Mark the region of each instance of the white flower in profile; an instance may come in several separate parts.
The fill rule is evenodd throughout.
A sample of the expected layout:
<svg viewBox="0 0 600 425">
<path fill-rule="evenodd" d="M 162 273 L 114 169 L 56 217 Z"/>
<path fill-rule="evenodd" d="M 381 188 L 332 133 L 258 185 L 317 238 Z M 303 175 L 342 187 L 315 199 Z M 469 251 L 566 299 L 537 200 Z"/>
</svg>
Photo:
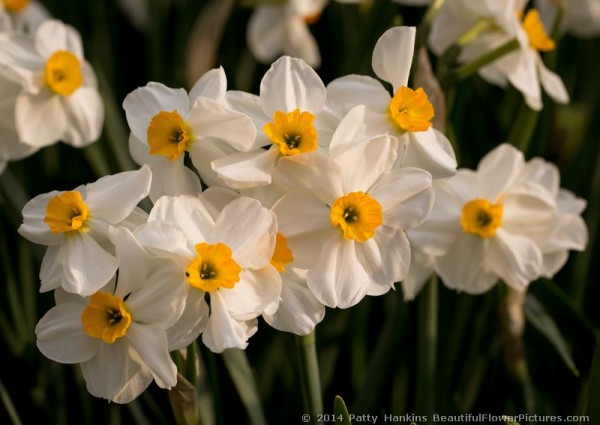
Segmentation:
<svg viewBox="0 0 600 425">
<path fill-rule="evenodd" d="M 281 274 L 282 284 L 281 298 L 278 309 L 272 314 L 266 314 L 262 316 L 269 325 L 279 330 L 300 335 L 305 335 L 313 331 L 316 325 L 322 321 L 325 315 L 325 306 L 317 300 L 308 287 L 306 280 L 306 270 L 294 268 L 294 255 L 287 245 L 287 240 L 283 234 L 278 231 L 274 252 L 270 263 Z"/>
<path fill-rule="evenodd" d="M 414 246 L 426 255 L 435 257 L 434 266 L 447 287 L 474 294 L 487 292 L 500 278 L 515 290 L 521 291 L 542 272 L 543 252 L 535 240 L 551 230 L 556 221 L 556 201 L 542 185 L 529 179 L 518 179 L 525 164 L 522 153 L 510 145 L 503 144 L 486 155 L 479 164 L 477 171 L 461 169 L 456 176 L 434 183 L 435 203 L 428 218 L 419 228 L 410 230 L 410 239 Z M 421 266 L 428 263 L 422 260 Z"/>
<path fill-rule="evenodd" d="M 81 147 L 96 141 L 100 135 L 104 118 L 104 112 L 102 100 L 97 90 L 96 77 L 91 67 L 84 59 L 81 38 L 75 29 L 56 20 L 48 20 L 41 24 L 33 37 L 11 32 L 0 35 L 0 73 L 20 84 L 22 88 L 15 105 L 15 116 L 17 132 L 21 142 L 38 148 L 62 141 L 75 147 Z"/>
<path fill-rule="evenodd" d="M 4 15 L 8 18 L 7 25 L 0 24 L 0 30 L 15 30 L 22 33 L 26 33 L 33 34 L 42 23 L 52 17 L 40 2 L 28 0 L 2 0 L 0 3 L 0 15 Z"/>
<path fill-rule="evenodd" d="M 188 94 L 184 89 L 172 89 L 161 84 L 152 82 L 131 92 L 125 99 L 123 105 L 131 131 L 129 145 L 133 158 L 140 164 L 148 164 L 154 176 L 150 197 L 154 203 L 163 195 L 172 196 L 183 194 L 197 195 L 201 190 L 200 182 L 197 175 L 184 165 L 185 152 L 188 152 L 194 165 L 205 182 L 212 185 L 220 182 L 210 167 L 211 162 L 214 158 L 241 151 L 246 151 L 253 147 L 255 136 L 255 128 L 251 119 L 243 114 L 232 110 L 227 106 L 224 99 L 227 83 L 224 70 L 220 68 L 211 70 L 201 77 Z"/>
<path fill-rule="evenodd" d="M 317 73 L 301 59 L 284 56 L 277 60 L 264 75 L 260 85 L 260 97 L 242 92 L 227 92 L 227 100 L 232 107 L 252 117 L 256 126 L 259 130 L 256 137 L 255 148 L 249 152 L 244 152 L 215 160 L 212 165 L 217 174 L 232 188 L 240 189 L 271 184 L 274 166 L 284 157 L 300 155 L 318 150 L 323 142 L 320 130 L 317 126 L 318 115 L 325 104 L 326 89 Z"/>
<path fill-rule="evenodd" d="M 411 262 L 407 273 L 401 284 L 403 292 L 403 297 L 404 301 L 411 301 L 415 299 L 435 271 L 435 257 L 431 255 L 426 254 L 416 247 L 414 242 L 411 239 L 412 232 L 410 230 L 407 235 L 411 244 Z"/>
<path fill-rule="evenodd" d="M 327 86 L 328 104 L 332 110 L 335 104 L 353 106 L 341 121 L 331 140 L 330 149 L 331 155 L 337 155 L 350 147 L 358 141 L 381 134 L 387 133 L 398 138 L 401 153 L 398 157 L 398 166 L 412 166 L 424 169 L 430 172 L 434 178 L 446 177 L 454 174 L 457 165 L 453 150 L 447 138 L 440 132 L 432 127 L 431 120 L 434 115 L 434 109 L 423 89 L 413 90 L 407 87 L 414 49 L 416 29 L 412 27 L 395 27 L 386 31 L 379 39 L 373 51 L 372 67 L 378 77 L 391 83 L 394 91 L 393 98 L 378 81 L 369 77 L 351 75 L 335 80 Z"/>
<path fill-rule="evenodd" d="M 149 27 L 151 23 L 150 8 L 150 2 L 147 0 L 117 0 L 117 4 L 124 13 L 135 28 L 140 31 L 146 31 Z"/>
<path fill-rule="evenodd" d="M 14 106 L 21 89 L 20 85 L 0 76 L 0 173 L 1 175 L 8 161 L 19 160 L 32 154 L 39 149 L 19 142 L 19 139 L 15 125 L 15 110 Z"/>
<path fill-rule="evenodd" d="M 148 195 L 152 177 L 149 167 L 145 166 L 137 171 L 131 171 L 103 177 L 93 183 L 78 187 L 71 191 L 54 191 L 34 197 L 23 208 L 23 223 L 18 230 L 21 235 L 31 241 L 48 247 L 41 266 L 40 275 L 42 293 L 62 286 L 65 291 L 87 296 L 99 290 L 114 276 L 117 266 L 113 245 L 110 241 L 108 232 L 111 225 L 117 225 L 131 219 L 133 224 L 139 223 L 136 205 Z"/>
<path fill-rule="evenodd" d="M 307 269 L 307 285 L 320 302 L 330 307 L 346 308 L 356 304 L 366 295 L 381 295 L 393 288 L 393 284 L 405 277 L 410 261 L 410 246 L 404 230 L 417 226 L 425 219 L 433 203 L 432 176 L 422 169 L 408 167 L 393 169 L 397 154 L 397 139 L 384 134 L 365 141 L 332 158 L 317 153 L 281 159 L 276 171 L 276 180 L 292 192 L 276 203 L 273 209 L 277 215 L 279 230 L 286 238 L 293 255 L 296 267 Z"/>
<path fill-rule="evenodd" d="M 543 187 L 554 201 L 555 205 L 555 218 L 552 224 L 545 229 L 525 228 L 530 231 L 529 235 L 540 249 L 542 254 L 542 267 L 540 271 L 541 276 L 551 278 L 563 267 L 567 260 L 569 251 L 574 250 L 581 251 L 585 249 L 588 239 L 587 227 L 581 215 L 586 206 L 586 201 L 577 197 L 570 191 L 560 188 L 560 173 L 555 165 L 540 158 L 533 158 L 524 165 L 514 184 L 524 184 L 531 182 Z"/>
<path fill-rule="evenodd" d="M 580 38 L 590 38 L 600 36 L 600 3 L 596 0 L 570 0 L 563 3 L 564 12 L 561 24 L 561 30 Z M 558 12 L 559 0 L 534 0 L 535 7 L 539 10 L 545 24 L 549 27 L 554 21 Z"/>
<path fill-rule="evenodd" d="M 173 259 L 179 267 L 173 275 L 164 278 L 176 279 L 187 292 L 185 310 L 180 319 L 168 330 L 169 348 L 174 349 L 185 347 L 201 333 L 204 344 L 214 352 L 221 352 L 228 348 L 246 348 L 249 339 L 257 330 L 257 317 L 264 313 L 273 314 L 277 308 L 281 291 L 281 278 L 275 268 L 270 265 L 277 231 L 275 215 L 255 200 L 245 197 L 234 200 L 221 209 L 200 198 L 186 195 L 175 197 L 162 197 L 155 205 L 150 214 L 148 223 L 136 229 L 135 236 L 154 256 Z M 210 313 L 206 299 L 210 300 Z"/>
<path fill-rule="evenodd" d="M 329 0 L 290 0 L 277 4 L 266 4 L 257 6 L 250 18 L 247 29 L 248 47 L 257 60 L 264 63 L 270 63 L 282 54 L 302 59 L 312 67 L 320 67 L 321 59 L 317 43 L 310 31 L 308 26 L 318 20 Z"/>
<path fill-rule="evenodd" d="M 479 70 L 479 75 L 487 81 L 501 87 L 506 87 L 509 83 L 522 93 L 528 106 L 536 111 L 543 108 L 541 86 L 554 101 L 565 104 L 569 102 L 569 96 L 560 77 L 545 67 L 539 52 L 548 52 L 555 49 L 555 43 L 549 36 L 536 9 L 528 9 L 523 17 L 524 0 L 504 0 L 496 2 L 473 2 L 465 0 L 445 1 L 433 22 L 429 39 L 430 48 L 438 55 L 442 54 L 465 33 L 478 26 L 482 26 L 481 35 L 462 47 L 458 60 L 463 63 L 472 61 L 488 53 L 513 40 L 517 40 L 519 46 L 516 50 L 502 56 Z"/>
<path fill-rule="evenodd" d="M 55 293 L 57 304 L 41 319 L 36 328 L 37 346 L 46 357 L 61 363 L 71 364 L 79 363 L 89 392 L 93 395 L 119 403 L 128 403 L 140 395 L 153 380 L 162 388 L 169 389 L 177 384 L 176 367 L 170 357 L 167 342 L 166 329 L 178 319 L 184 308 L 184 291 L 176 280 L 164 278 L 173 273 L 174 263 L 165 259 L 151 258 L 133 237 L 130 231 L 124 228 L 113 229 L 112 236 L 115 242 L 119 268 L 117 277 L 89 297 L 66 293 L 59 289 Z"/>
</svg>

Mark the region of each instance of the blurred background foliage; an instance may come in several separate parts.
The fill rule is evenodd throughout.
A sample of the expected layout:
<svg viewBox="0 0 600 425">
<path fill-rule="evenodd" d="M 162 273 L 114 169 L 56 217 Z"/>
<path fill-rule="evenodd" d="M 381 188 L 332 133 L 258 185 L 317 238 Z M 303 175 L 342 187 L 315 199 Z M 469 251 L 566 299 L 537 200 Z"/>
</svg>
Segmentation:
<svg viewBox="0 0 600 425">
<path fill-rule="evenodd" d="M 599 252 L 597 244 L 600 194 L 600 39 L 580 40 L 564 35 L 554 56 L 544 58 L 563 78 L 573 101 L 567 106 L 557 106 L 545 97 L 543 112 L 538 115 L 526 153 L 527 158 L 540 155 L 558 165 L 564 187 L 589 201 L 585 216 L 591 238 L 585 253 L 571 253 L 569 261 L 553 281 L 543 280 L 531 283 L 525 304 L 526 325 L 523 345 L 529 371 L 516 379 L 503 360 L 503 333 L 499 307 L 506 295 L 501 285 L 481 297 L 458 294 L 433 281 L 414 302 L 403 302 L 401 288 L 381 297 L 368 297 L 350 310 L 329 310 L 316 330 L 325 412 L 332 413 L 334 396 L 341 395 L 352 413 L 378 415 L 478 413 L 592 415 L 591 423 L 600 423 L 600 355 L 596 346 L 600 321 Z M 60 365 L 45 358 L 35 347 L 34 325 L 54 303 L 51 293 L 38 294 L 38 272 L 44 250 L 21 239 L 15 231 L 21 222 L 20 209 L 30 197 L 53 190 L 66 190 L 108 174 L 135 168 L 127 149 L 128 130 L 121 104 L 128 92 L 151 81 L 188 89 L 203 72 L 221 64 L 227 73 L 229 88 L 256 93 L 267 65 L 256 63 L 246 45 L 246 27 L 254 2 L 250 1 L 148 0 L 150 21 L 144 32 L 135 28 L 113 0 L 46 0 L 41 2 L 55 16 L 81 31 L 87 57 L 96 70 L 106 109 L 106 123 L 100 141 L 80 151 L 63 144 L 51 146 L 24 160 L 10 164 L 0 183 L 0 359 L 0 423 L 30 423 L 41 416 L 44 423 L 122 424 L 174 423 L 167 392 L 152 385 L 139 399 L 127 405 L 110 404 L 87 394 L 78 366 Z M 419 25 L 426 8 L 405 7 L 383 0 L 376 0 L 361 6 L 331 2 L 312 29 L 324 60 L 318 71 L 325 83 L 349 73 L 370 74 L 371 51 L 378 37 L 391 25 Z M 474 168 L 482 156 L 500 143 L 510 140 L 514 124 L 532 112 L 524 109 L 521 95 L 514 89 L 500 90 L 474 75 L 455 86 L 455 96 L 448 113 L 447 132 L 456 149 L 460 167 Z M 268 424 L 299 423 L 303 407 L 295 337 L 261 325 L 246 350 Z M 204 422 L 217 424 L 250 422 L 249 416 L 221 357 L 200 346 L 200 387 Z M 425 300 L 437 290 L 437 309 Z M 430 56 L 435 69 L 437 59 Z"/>
</svg>

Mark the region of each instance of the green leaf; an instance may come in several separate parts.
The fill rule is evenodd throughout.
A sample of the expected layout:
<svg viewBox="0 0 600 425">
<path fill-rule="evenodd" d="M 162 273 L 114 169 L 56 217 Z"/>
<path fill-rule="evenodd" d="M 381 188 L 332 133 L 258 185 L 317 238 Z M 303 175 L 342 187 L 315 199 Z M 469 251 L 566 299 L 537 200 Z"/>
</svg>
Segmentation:
<svg viewBox="0 0 600 425">
<path fill-rule="evenodd" d="M 600 418 L 600 404 L 596 401 L 600 399 L 600 334 L 596 340 L 596 344 L 589 380 L 586 405 L 584 413 L 588 415 L 592 418 Z"/>
<path fill-rule="evenodd" d="M 296 340 L 298 351 L 298 355 L 300 375 L 306 411 L 311 414 L 311 421 L 316 424 L 316 419 L 323 411 L 322 393 L 319 367 L 316 349 L 316 342 L 315 333 L 314 331 L 306 335 L 297 336 Z"/>
<path fill-rule="evenodd" d="M 11 420 L 14 425 L 21 425 L 22 423 L 12 401 L 9 393 L 0 379 L 0 398 Z"/>
<path fill-rule="evenodd" d="M 537 298 L 531 294 L 528 294 L 524 306 L 525 314 L 528 321 L 541 333 L 545 336 L 554 347 L 569 369 L 577 376 L 579 376 L 579 372 L 576 366 L 566 343 L 562 335 L 555 322 Z"/>
<path fill-rule="evenodd" d="M 400 323 L 407 323 L 408 317 L 408 309 L 401 299 L 402 294 L 400 292 L 397 296 L 391 299 L 392 313 L 388 317 L 382 331 L 381 331 L 374 349 L 370 353 L 370 362 L 363 374 L 364 376 L 362 384 L 356 396 L 351 409 L 356 412 L 367 412 L 375 410 L 380 402 L 380 395 L 385 383 L 389 378 L 389 371 L 393 369 L 394 363 L 400 361 L 399 357 L 403 351 L 401 348 L 402 341 L 406 338 L 407 328 L 397 325 Z"/>
<path fill-rule="evenodd" d="M 336 423 L 338 423 L 337 418 L 341 416 L 342 419 L 340 423 L 344 425 L 351 425 L 352 423 L 347 408 L 343 399 L 337 394 L 334 401 L 334 415 L 336 418 Z"/>
<path fill-rule="evenodd" d="M 250 420 L 253 425 L 266 425 L 266 421 L 258 395 L 257 387 L 253 373 L 247 358 L 246 353 L 242 350 L 233 348 L 227 349 L 222 353 L 222 358 L 241 399 L 248 413 Z"/>
</svg>

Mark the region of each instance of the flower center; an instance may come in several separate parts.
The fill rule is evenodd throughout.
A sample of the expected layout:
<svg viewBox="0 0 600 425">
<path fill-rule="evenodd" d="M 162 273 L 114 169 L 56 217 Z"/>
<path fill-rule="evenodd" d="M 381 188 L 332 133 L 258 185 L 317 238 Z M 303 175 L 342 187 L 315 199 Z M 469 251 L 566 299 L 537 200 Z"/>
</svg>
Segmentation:
<svg viewBox="0 0 600 425">
<path fill-rule="evenodd" d="M 53 234 L 65 233 L 78 230 L 85 231 L 85 224 L 88 217 L 88 207 L 83 201 L 81 193 L 77 191 L 69 191 L 56 196 L 51 199 L 46 208 L 46 214 L 44 221 L 49 227 Z"/>
<path fill-rule="evenodd" d="M 317 132 L 313 123 L 315 116 L 309 112 L 301 112 L 298 108 L 290 113 L 286 113 L 281 111 L 276 111 L 274 115 L 274 121 L 267 124 L 262 128 L 271 141 L 279 146 L 281 155 L 288 156 L 315 151 L 317 148 Z"/>
<path fill-rule="evenodd" d="M 186 277 L 189 284 L 206 292 L 216 291 L 220 288 L 233 288 L 236 282 L 240 280 L 239 276 L 242 269 L 232 257 L 232 251 L 228 246 L 222 243 L 211 244 L 203 243 L 195 245 L 197 256 L 186 268 Z"/>
<path fill-rule="evenodd" d="M 170 112 L 162 111 L 155 115 L 151 120 L 147 130 L 147 137 L 151 155 L 159 155 L 168 157 L 171 160 L 175 160 L 186 151 L 192 140 L 192 132 L 188 123 L 183 120 L 176 110 Z"/>
<path fill-rule="evenodd" d="M 538 11 L 534 9 L 530 9 L 526 14 L 522 24 L 523 28 L 528 36 L 530 46 L 534 49 L 545 52 L 551 51 L 555 49 L 555 43 L 548 35 L 545 30 Z"/>
<path fill-rule="evenodd" d="M 81 72 L 81 65 L 79 59 L 71 53 L 66 51 L 56 51 L 47 61 L 45 67 L 45 82 L 52 91 L 63 96 L 69 96 L 75 92 L 82 84 L 83 80 Z"/>
<path fill-rule="evenodd" d="M 461 217 L 461 223 L 464 232 L 478 235 L 483 238 L 487 238 L 495 236 L 498 228 L 502 225 L 503 207 L 502 203 L 492 204 L 487 199 L 474 199 L 463 206 Z"/>
<path fill-rule="evenodd" d="M 382 208 L 378 201 L 363 192 L 352 192 L 337 199 L 332 206 L 330 213 L 330 219 L 333 227 L 341 227 L 345 239 L 353 239 L 358 242 L 364 242 L 374 236 L 377 227 L 383 224 L 382 215 Z"/>
<path fill-rule="evenodd" d="M 127 309 L 123 299 L 104 292 L 96 292 L 90 298 L 88 306 L 84 309 L 81 318 L 85 331 L 89 336 L 100 339 L 111 344 L 115 342 L 117 338 L 125 336 L 132 320 L 132 316 Z"/>
<path fill-rule="evenodd" d="M 389 112 L 392 123 L 400 129 L 413 132 L 427 130 L 432 124 L 430 120 L 434 117 L 434 109 L 425 92 L 422 88 L 418 88 L 416 91 L 402 85 L 391 100 L 389 106 Z"/>
<path fill-rule="evenodd" d="M 285 266 L 293 261 L 293 256 L 292 251 L 288 248 L 287 240 L 284 235 L 279 232 L 276 235 L 276 242 L 275 247 L 270 263 L 280 272 L 285 272 Z"/>
<path fill-rule="evenodd" d="M 29 4 L 31 0 L 3 0 L 4 5 L 6 9 L 10 12 L 17 12 L 21 11 L 26 8 Z"/>
</svg>

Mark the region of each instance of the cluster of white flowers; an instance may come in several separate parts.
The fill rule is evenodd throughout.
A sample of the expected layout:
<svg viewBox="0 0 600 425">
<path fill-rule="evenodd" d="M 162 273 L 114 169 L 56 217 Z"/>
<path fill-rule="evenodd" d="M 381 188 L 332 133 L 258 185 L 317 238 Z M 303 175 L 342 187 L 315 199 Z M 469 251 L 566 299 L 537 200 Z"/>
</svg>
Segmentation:
<svg viewBox="0 0 600 425">
<path fill-rule="evenodd" d="M 164 389 L 176 385 L 177 370 L 168 353 L 185 347 L 199 337 L 214 353 L 235 347 L 244 349 L 257 329 L 259 315 L 274 328 L 302 335 L 311 332 L 324 316 L 326 307 L 350 308 L 367 296 L 382 296 L 404 279 L 406 295 L 412 299 L 426 276 L 435 270 L 449 287 L 470 292 L 484 292 L 500 279 L 520 291 L 539 276 L 550 276 L 563 265 L 569 249 L 584 249 L 587 228 L 579 216 L 585 203 L 559 188 L 558 173 L 552 165 L 536 159 L 526 163 L 521 153 L 503 144 L 484 159 L 477 171 L 459 170 L 449 140 L 431 124 L 435 112 L 423 88 L 408 88 L 416 32 L 414 27 L 395 27 L 382 34 L 373 52 L 372 71 L 393 87 L 392 95 L 374 78 L 356 75 L 342 77 L 325 86 L 313 69 L 301 59 L 284 56 L 274 62 L 261 81 L 259 95 L 228 90 L 224 69 L 210 70 L 188 92 L 153 82 L 128 94 L 123 105 L 130 128 L 129 151 L 142 168 L 106 177 L 70 191 L 55 191 L 34 197 L 23 209 L 24 221 L 18 232 L 33 242 L 48 246 L 40 271 L 41 291 L 55 290 L 56 305 L 41 320 L 36 329 L 38 348 L 49 358 L 64 363 L 80 363 L 90 394 L 124 404 L 138 396 L 153 380 Z M 79 110 L 80 127 L 63 129 L 51 136 L 80 144 L 92 138 L 97 111 L 86 114 L 69 103 L 78 98 L 60 92 L 86 89 L 86 65 L 81 65 L 77 88 L 71 79 L 71 62 L 81 58 L 80 42 L 71 30 L 54 20 L 40 25 L 37 35 L 52 34 L 32 41 L 10 33 L 12 45 L 0 44 L 0 60 L 24 80 L 21 96 L 34 105 L 47 105 L 43 112 L 64 115 Z M 24 65 L 46 66 L 46 85 L 39 86 Z M 52 58 L 59 45 L 58 73 L 62 76 L 53 87 Z M 26 142 L 42 120 L 38 116 L 21 137 Z M 148 214 L 136 205 L 148 196 L 154 205 Z M 54 97 L 56 104 L 46 104 L 35 96 Z"/>
<path fill-rule="evenodd" d="M 0 136 L 0 174 L 4 170 L 7 161 L 21 159 L 46 146 L 62 141 L 76 147 L 82 147 L 99 139 L 104 119 L 103 102 L 97 90 L 96 77 L 92 68 L 85 60 L 80 35 L 75 29 L 57 20 L 53 20 L 40 4 L 26 0 L 0 1 Z"/>
</svg>

